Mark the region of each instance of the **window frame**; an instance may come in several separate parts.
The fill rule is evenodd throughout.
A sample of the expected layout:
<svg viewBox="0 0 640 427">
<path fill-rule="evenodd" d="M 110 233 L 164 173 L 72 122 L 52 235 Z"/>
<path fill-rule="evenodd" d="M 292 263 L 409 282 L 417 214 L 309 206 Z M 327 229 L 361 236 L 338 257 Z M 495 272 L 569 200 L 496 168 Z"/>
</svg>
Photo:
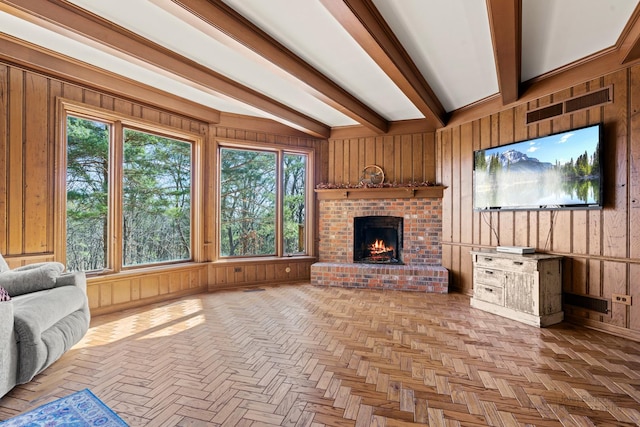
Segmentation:
<svg viewBox="0 0 640 427">
<path fill-rule="evenodd" d="M 314 224 L 315 212 L 313 184 L 315 165 L 315 152 L 314 148 L 292 146 L 281 144 L 260 145 L 245 141 L 234 141 L 218 139 L 215 145 L 215 158 L 216 172 L 214 217 L 215 221 L 214 228 L 215 261 L 230 261 L 275 258 L 313 257 L 315 251 L 313 243 L 315 237 Z M 221 255 L 220 239 L 221 227 L 221 190 L 220 186 L 221 180 L 221 149 L 236 149 L 272 153 L 276 153 L 276 216 L 275 231 L 276 235 L 275 248 L 275 254 L 263 255 L 248 255 L 226 256 Z M 307 160 L 305 175 L 305 233 L 304 237 L 305 251 L 300 253 L 284 254 L 284 213 L 283 162 L 284 154 L 290 154 L 305 155 Z"/>
<path fill-rule="evenodd" d="M 122 272 L 161 267 L 169 265 L 203 261 L 203 196 L 202 192 L 203 136 L 139 118 L 65 99 L 59 98 L 57 104 L 57 133 L 58 138 L 56 160 L 56 170 L 57 174 L 55 210 L 57 219 L 54 229 L 57 255 L 58 259 L 66 260 L 67 188 L 67 120 L 69 116 L 105 123 L 109 126 L 109 183 L 108 206 L 107 257 L 104 270 L 86 271 L 87 276 L 97 276 Z M 124 267 L 123 262 L 122 221 L 123 207 L 124 129 L 130 129 L 184 142 L 191 144 L 191 210 L 190 215 L 191 225 L 190 260 L 175 260 L 135 265 Z"/>
</svg>

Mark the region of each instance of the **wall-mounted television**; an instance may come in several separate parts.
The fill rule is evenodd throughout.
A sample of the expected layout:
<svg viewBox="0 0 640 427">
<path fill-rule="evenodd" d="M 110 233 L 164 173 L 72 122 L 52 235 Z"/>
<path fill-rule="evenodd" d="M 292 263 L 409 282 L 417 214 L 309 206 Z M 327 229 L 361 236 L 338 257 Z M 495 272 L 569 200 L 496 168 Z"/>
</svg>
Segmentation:
<svg viewBox="0 0 640 427">
<path fill-rule="evenodd" d="M 603 137 L 603 124 L 597 124 L 524 141 L 474 151 L 473 198 L 473 210 L 509 210 L 603 208 L 603 185 L 601 144 Z"/>
</svg>

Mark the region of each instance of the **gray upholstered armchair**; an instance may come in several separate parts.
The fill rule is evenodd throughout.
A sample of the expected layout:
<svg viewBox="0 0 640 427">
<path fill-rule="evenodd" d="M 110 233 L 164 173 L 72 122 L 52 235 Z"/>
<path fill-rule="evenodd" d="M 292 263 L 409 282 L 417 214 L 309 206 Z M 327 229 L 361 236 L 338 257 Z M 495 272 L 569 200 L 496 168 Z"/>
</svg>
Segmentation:
<svg viewBox="0 0 640 427">
<path fill-rule="evenodd" d="M 5 295 L 0 301 L 0 398 L 16 385 L 28 382 L 58 359 L 84 336 L 89 327 L 90 315 L 86 291 L 86 278 L 83 272 L 71 273 L 64 273 L 65 265 L 55 262 L 37 263 L 13 269 L 9 268 L 4 258 L 0 254 L 0 289 L 0 295 Z"/>
</svg>

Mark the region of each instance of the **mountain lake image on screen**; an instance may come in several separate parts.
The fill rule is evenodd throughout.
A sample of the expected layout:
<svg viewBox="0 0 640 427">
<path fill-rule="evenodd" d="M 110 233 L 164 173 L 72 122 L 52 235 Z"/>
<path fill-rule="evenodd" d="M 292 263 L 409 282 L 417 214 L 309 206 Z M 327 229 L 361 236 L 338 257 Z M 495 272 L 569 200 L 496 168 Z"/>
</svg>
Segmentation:
<svg viewBox="0 0 640 427">
<path fill-rule="evenodd" d="M 491 210 L 586 208 L 602 208 L 602 186 L 601 159 L 602 124 L 598 124 L 542 137 L 491 148 L 474 151 L 474 173 L 473 198 L 475 210 Z"/>
</svg>

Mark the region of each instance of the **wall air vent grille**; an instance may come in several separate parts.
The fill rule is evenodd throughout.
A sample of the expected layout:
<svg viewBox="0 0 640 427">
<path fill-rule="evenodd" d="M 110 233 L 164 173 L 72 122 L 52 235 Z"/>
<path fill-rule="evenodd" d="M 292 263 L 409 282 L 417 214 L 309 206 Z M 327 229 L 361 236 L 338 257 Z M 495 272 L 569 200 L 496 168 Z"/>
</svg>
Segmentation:
<svg viewBox="0 0 640 427">
<path fill-rule="evenodd" d="M 604 88 L 592 91 L 586 94 L 573 97 L 561 102 L 528 111 L 525 116 L 526 124 L 527 125 L 550 119 L 564 114 L 571 113 L 585 109 L 614 102 L 613 101 L 613 84 Z"/>
<path fill-rule="evenodd" d="M 595 106 L 612 102 L 612 86 L 608 87 L 579 96 L 564 101 L 564 109 L 565 113 L 569 113 Z"/>
<path fill-rule="evenodd" d="M 563 111 L 563 106 L 561 102 L 556 104 L 550 105 L 527 112 L 526 117 L 526 124 L 529 124 L 544 120 L 546 120 L 556 116 L 562 115 Z"/>
<path fill-rule="evenodd" d="M 600 313 L 607 314 L 609 313 L 609 301 L 605 299 L 584 295 L 567 293 L 563 293 L 563 302 L 568 305 L 576 307 L 582 308 Z"/>
</svg>

